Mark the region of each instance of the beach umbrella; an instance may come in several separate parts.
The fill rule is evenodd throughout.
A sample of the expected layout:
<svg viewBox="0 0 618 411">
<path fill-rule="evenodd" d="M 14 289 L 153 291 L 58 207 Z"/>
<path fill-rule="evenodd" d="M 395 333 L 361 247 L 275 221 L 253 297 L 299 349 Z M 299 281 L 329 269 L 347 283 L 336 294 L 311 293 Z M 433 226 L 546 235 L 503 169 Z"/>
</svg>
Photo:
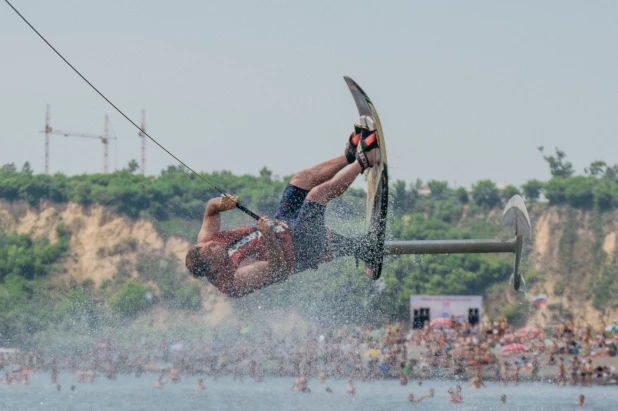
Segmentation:
<svg viewBox="0 0 618 411">
<path fill-rule="evenodd" d="M 517 353 L 525 351 L 525 346 L 521 344 L 516 343 L 512 343 L 507 345 L 503 347 L 502 352 L 504 354 Z"/>
<path fill-rule="evenodd" d="M 367 358 L 371 358 L 376 357 L 382 354 L 382 351 L 377 349 L 370 349 L 363 354 L 363 356 Z"/>
<path fill-rule="evenodd" d="M 446 318 L 439 318 L 432 320 L 430 323 L 431 326 L 438 326 L 451 327 L 453 326 L 453 322 L 450 320 Z"/>
<path fill-rule="evenodd" d="M 248 326 L 240 329 L 240 334 L 246 335 L 247 334 L 253 334 L 256 330 L 254 327 Z"/>
<path fill-rule="evenodd" d="M 534 327 L 524 327 L 516 332 L 516 336 L 520 338 L 535 337 L 540 336 L 544 333 L 541 329 Z"/>
<path fill-rule="evenodd" d="M 610 325 L 606 327 L 605 326 L 605 331 L 618 331 L 618 325 L 613 324 L 611 325 Z"/>
</svg>

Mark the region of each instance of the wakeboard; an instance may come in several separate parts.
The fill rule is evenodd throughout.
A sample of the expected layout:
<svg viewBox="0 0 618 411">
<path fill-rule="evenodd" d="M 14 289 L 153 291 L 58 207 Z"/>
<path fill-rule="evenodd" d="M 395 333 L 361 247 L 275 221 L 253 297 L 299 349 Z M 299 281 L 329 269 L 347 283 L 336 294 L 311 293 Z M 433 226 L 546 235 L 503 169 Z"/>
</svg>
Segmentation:
<svg viewBox="0 0 618 411">
<path fill-rule="evenodd" d="M 388 173 L 386 147 L 382 128 L 378 114 L 373 104 L 368 96 L 358 84 L 348 76 L 343 76 L 355 102 L 360 118 L 360 125 L 376 132 L 378 139 L 378 148 L 376 154 L 376 162 L 374 166 L 367 170 L 367 198 L 366 221 L 366 229 L 377 236 L 377 249 L 372 263 L 367 266 L 369 277 L 376 281 L 381 275 L 383 261 L 387 211 L 388 207 Z"/>
</svg>

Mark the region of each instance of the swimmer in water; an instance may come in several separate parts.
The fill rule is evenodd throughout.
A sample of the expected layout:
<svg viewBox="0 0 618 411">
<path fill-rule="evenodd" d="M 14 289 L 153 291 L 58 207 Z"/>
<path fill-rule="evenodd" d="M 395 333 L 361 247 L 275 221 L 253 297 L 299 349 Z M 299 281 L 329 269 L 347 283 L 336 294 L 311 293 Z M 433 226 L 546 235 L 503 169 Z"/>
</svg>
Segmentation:
<svg viewBox="0 0 618 411">
<path fill-rule="evenodd" d="M 579 397 L 579 403 L 575 404 L 577 406 L 586 406 L 585 401 L 585 396 L 582 394 L 580 394 Z"/>
<path fill-rule="evenodd" d="M 163 380 L 165 371 L 162 371 L 162 372 L 159 376 L 157 380 L 153 385 L 154 388 L 163 388 L 164 384 L 163 385 Z"/>
<path fill-rule="evenodd" d="M 558 374 L 556 378 L 556 384 L 561 385 L 566 385 L 567 380 L 563 357 L 559 357 L 558 368 Z"/>
<path fill-rule="evenodd" d="M 503 404 L 507 403 L 506 402 L 506 398 L 507 398 L 505 394 L 504 394 L 500 396 L 500 399 Z"/>
<path fill-rule="evenodd" d="M 352 379 L 349 379 L 346 388 L 346 396 L 351 396 L 355 395 L 356 391 L 356 388 L 354 387 Z"/>
<path fill-rule="evenodd" d="M 58 392 L 61 391 L 61 385 L 59 384 L 57 384 L 56 388 Z"/>
<path fill-rule="evenodd" d="M 304 376 L 300 376 L 295 379 L 295 380 L 293 384 L 293 388 L 296 392 L 311 393 L 311 391 L 308 387 L 308 379 Z"/>
<path fill-rule="evenodd" d="M 500 379 L 502 383 L 503 386 L 507 386 L 507 363 L 505 360 L 500 366 Z"/>
<path fill-rule="evenodd" d="M 471 379 L 467 386 L 469 387 L 473 385 L 477 389 L 479 389 L 481 386 L 486 387 L 486 386 L 483 381 L 481 376 L 479 374 Z"/>
<path fill-rule="evenodd" d="M 461 395 L 461 388 L 458 384 L 454 390 L 452 388 L 447 391 L 450 395 L 450 402 L 453 403 L 463 403 L 463 398 Z"/>
<path fill-rule="evenodd" d="M 325 391 L 329 393 L 333 393 L 332 389 L 330 387 L 326 387 Z"/>
<path fill-rule="evenodd" d="M 75 385 L 71 385 L 70 389 L 72 390 L 70 391 L 75 391 L 76 387 Z"/>
<path fill-rule="evenodd" d="M 203 380 L 201 378 L 197 380 L 199 381 L 198 382 L 196 386 L 196 390 L 204 390 L 206 388 L 203 383 Z"/>
<path fill-rule="evenodd" d="M 408 379 L 404 373 L 402 372 L 400 376 L 400 385 L 404 386 L 408 384 Z"/>
<path fill-rule="evenodd" d="M 420 396 L 422 397 L 416 399 L 412 393 L 411 392 L 408 396 L 408 401 L 412 403 L 419 403 L 425 399 L 426 398 L 433 398 L 435 393 L 435 389 L 431 388 L 428 395 L 424 396 Z"/>
</svg>

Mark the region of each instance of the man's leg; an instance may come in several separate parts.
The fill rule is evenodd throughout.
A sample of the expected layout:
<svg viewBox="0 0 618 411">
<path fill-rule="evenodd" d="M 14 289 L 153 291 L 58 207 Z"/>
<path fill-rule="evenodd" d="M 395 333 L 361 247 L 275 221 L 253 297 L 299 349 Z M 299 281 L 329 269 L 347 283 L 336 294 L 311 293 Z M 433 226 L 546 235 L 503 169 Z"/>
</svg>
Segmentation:
<svg viewBox="0 0 618 411">
<path fill-rule="evenodd" d="M 347 161 L 344 156 L 340 156 L 317 165 L 309 169 L 296 173 L 292 178 L 290 182 L 285 189 L 278 206 L 275 215 L 275 219 L 290 224 L 296 219 L 309 191 L 317 185 L 321 184 L 331 178 L 347 165 Z"/>
<path fill-rule="evenodd" d="M 358 161 L 352 164 L 343 171 L 333 177 L 329 180 L 318 185 L 309 191 L 306 199 L 325 206 L 329 201 L 342 195 L 349 187 L 353 183 L 357 176 L 361 174 L 362 169 Z M 375 158 L 374 153 L 372 153 Z"/>
<path fill-rule="evenodd" d="M 361 172 L 362 168 L 359 163 L 355 162 L 328 181 L 316 186 L 309 192 L 305 201 L 294 224 L 293 231 L 295 245 L 297 249 L 297 267 L 299 272 L 309 268 L 316 268 L 319 263 L 332 258 L 344 256 L 353 256 L 367 262 L 371 259 L 372 240 L 367 236 L 352 238 L 344 237 L 324 227 L 324 217 L 327 203 L 343 194 Z M 368 153 L 372 162 L 375 161 L 375 152 Z"/>
<path fill-rule="evenodd" d="M 348 165 L 347 158 L 343 155 L 319 164 L 315 166 L 297 173 L 291 179 L 290 184 L 302 189 L 309 191 L 315 187 L 331 179 L 340 171 Z"/>
</svg>

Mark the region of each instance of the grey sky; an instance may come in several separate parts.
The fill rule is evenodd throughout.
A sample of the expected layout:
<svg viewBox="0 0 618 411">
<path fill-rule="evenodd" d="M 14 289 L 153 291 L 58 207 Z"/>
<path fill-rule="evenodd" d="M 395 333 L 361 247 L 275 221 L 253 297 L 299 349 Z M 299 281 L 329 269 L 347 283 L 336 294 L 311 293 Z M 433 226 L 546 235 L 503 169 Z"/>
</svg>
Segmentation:
<svg viewBox="0 0 618 411">
<path fill-rule="evenodd" d="M 369 93 L 381 116 L 388 144 L 392 177 L 408 180 L 435 178 L 466 186 L 485 178 L 519 184 L 530 178 L 548 178 L 547 167 L 535 147 L 562 147 L 579 172 L 593 160 L 618 161 L 618 1 L 516 1 L 387 2 L 365 1 L 262 1 L 12 0 L 13 4 L 88 78 L 138 123 L 141 109 L 146 109 L 148 131 L 179 157 L 198 170 L 256 174 L 264 164 L 281 176 L 341 153 L 346 139 L 358 115 L 342 77 L 349 74 Z M 92 133 L 102 133 L 104 115 L 108 113 L 119 141 L 117 151 L 112 145 L 110 163 L 122 168 L 131 158 L 140 159 L 137 132 L 83 82 L 2 1 L 0 8 L 0 163 L 29 161 L 38 173 L 44 170 L 43 128 L 46 103 L 52 106 L 52 128 Z M 69 174 L 102 171 L 102 146 L 95 141 L 51 136 L 51 171 Z M 156 173 L 174 161 L 149 142 L 147 150 L 147 173 Z"/>
</svg>

